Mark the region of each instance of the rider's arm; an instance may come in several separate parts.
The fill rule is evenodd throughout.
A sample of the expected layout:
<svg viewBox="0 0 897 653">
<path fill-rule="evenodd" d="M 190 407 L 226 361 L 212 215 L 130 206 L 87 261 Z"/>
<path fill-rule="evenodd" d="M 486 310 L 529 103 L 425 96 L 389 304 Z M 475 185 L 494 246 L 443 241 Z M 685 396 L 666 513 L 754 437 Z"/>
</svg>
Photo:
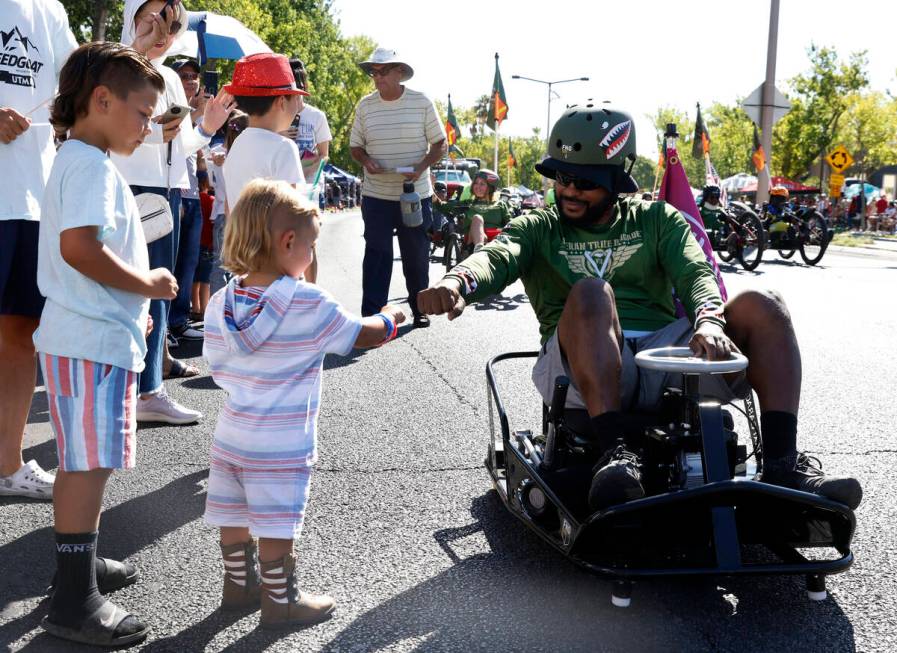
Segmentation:
<svg viewBox="0 0 897 653">
<path fill-rule="evenodd" d="M 478 252 L 470 256 L 450 271 L 445 278 L 457 280 L 461 286 L 461 294 L 468 302 L 477 301 L 499 292 L 519 278 L 525 272 L 533 258 L 546 224 L 546 219 L 535 213 L 531 213 L 524 219 L 519 220 L 509 226 L 495 239 Z"/>
<path fill-rule="evenodd" d="M 667 215 L 655 222 L 659 232 L 658 243 L 659 255 L 663 266 L 687 312 L 696 328 L 705 322 L 716 324 L 721 327 L 725 326 L 722 308 L 723 302 L 713 271 L 696 239 L 682 214 L 667 205 L 662 205 Z"/>
</svg>

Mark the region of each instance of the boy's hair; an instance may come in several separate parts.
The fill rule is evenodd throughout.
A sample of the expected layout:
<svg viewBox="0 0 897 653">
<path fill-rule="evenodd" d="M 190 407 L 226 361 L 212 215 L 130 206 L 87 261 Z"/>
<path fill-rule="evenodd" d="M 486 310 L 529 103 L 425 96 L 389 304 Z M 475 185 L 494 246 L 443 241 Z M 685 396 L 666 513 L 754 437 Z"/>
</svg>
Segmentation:
<svg viewBox="0 0 897 653">
<path fill-rule="evenodd" d="M 76 119 L 87 114 L 91 95 L 97 86 L 106 86 L 120 99 L 126 99 L 130 92 L 140 90 L 148 84 L 161 93 L 166 89 L 164 79 L 147 58 L 131 48 L 115 42 L 93 42 L 82 45 L 71 54 L 61 70 L 58 91 L 51 108 L 50 122 L 58 133 L 66 133 L 75 123 Z"/>
<path fill-rule="evenodd" d="M 225 142 L 225 149 L 229 150 L 240 133 L 248 127 L 248 115 L 239 111 L 235 111 L 230 117 L 226 125 Z"/>
<path fill-rule="evenodd" d="M 268 113 L 271 109 L 276 99 L 282 96 L 235 96 L 234 98 L 239 109 L 247 114 L 251 116 L 262 116 Z"/>
<path fill-rule="evenodd" d="M 307 86 L 308 82 L 307 77 L 307 72 L 305 68 L 304 63 L 301 59 L 293 57 L 289 61 L 290 66 L 293 73 L 295 82 L 298 88 L 302 90 L 308 90 Z"/>
<path fill-rule="evenodd" d="M 314 237 L 314 220 L 319 210 L 295 188 L 283 181 L 255 179 L 245 187 L 227 219 L 221 256 L 223 268 L 236 275 L 243 275 L 262 269 L 272 258 L 274 240 L 277 234 L 289 229 L 294 229 L 301 238 L 310 239 Z"/>
</svg>

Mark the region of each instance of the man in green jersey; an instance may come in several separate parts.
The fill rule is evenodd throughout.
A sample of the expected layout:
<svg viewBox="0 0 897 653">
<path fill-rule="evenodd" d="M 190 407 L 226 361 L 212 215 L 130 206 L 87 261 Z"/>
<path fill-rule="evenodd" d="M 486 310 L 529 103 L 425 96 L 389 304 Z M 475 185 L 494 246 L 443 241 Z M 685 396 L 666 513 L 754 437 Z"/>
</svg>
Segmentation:
<svg viewBox="0 0 897 653">
<path fill-rule="evenodd" d="M 634 354 L 645 348 L 688 344 L 695 353 L 711 360 L 725 359 L 734 349 L 744 353 L 750 362 L 745 374 L 702 378 L 702 392 L 726 401 L 756 390 L 760 403 L 765 482 L 823 495 L 855 508 L 863 497 L 859 483 L 854 478 L 827 476 L 796 448 L 797 417 L 801 380 L 801 357 L 789 314 L 781 297 L 774 292 L 744 291 L 724 304 L 711 268 L 682 214 L 667 204 L 620 196 L 638 189 L 629 172 L 636 152 L 633 120 L 629 114 L 601 105 L 571 106 L 555 124 L 550 139 L 549 157 L 535 167 L 541 174 L 555 181 L 557 206 L 515 218 L 495 240 L 451 270 L 441 281 L 418 295 L 420 312 L 458 318 L 467 302 L 482 300 L 521 278 L 540 325 L 542 348 L 532 376 L 546 404 L 550 401 L 555 377 L 565 373 L 571 380 L 566 406 L 588 410 L 594 437 L 607 453 L 592 480 L 589 501 L 594 510 L 644 496 L 638 458 L 622 444 L 621 410 L 651 409 L 674 378 L 635 367 Z M 689 317 L 677 319 L 672 293 L 674 287 Z"/>
</svg>

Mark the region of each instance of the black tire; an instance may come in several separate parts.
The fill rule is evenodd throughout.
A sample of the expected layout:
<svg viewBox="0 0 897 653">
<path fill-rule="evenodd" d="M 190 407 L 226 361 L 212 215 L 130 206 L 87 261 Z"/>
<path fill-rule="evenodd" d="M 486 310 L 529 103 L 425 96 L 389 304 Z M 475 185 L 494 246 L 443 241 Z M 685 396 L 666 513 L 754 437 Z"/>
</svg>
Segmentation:
<svg viewBox="0 0 897 653">
<path fill-rule="evenodd" d="M 765 232 L 762 223 L 757 215 L 751 212 L 745 212 L 738 218 L 742 228 L 741 239 L 741 245 L 738 250 L 739 260 L 743 268 L 748 271 L 756 269 L 762 260 L 763 252 L 765 245 Z"/>
<path fill-rule="evenodd" d="M 462 249 L 463 247 L 460 237 L 456 234 L 451 234 L 446 242 L 444 254 L 444 263 L 447 273 L 456 265 L 464 258 Z"/>
<path fill-rule="evenodd" d="M 795 254 L 797 250 L 793 249 L 778 249 L 778 252 L 781 257 L 785 259 L 790 259 Z"/>
<path fill-rule="evenodd" d="M 731 235 L 731 230 L 725 222 L 722 227 L 717 231 L 714 246 L 717 255 L 720 260 L 727 263 L 732 261 L 735 253 L 729 248 L 729 238 Z"/>
<path fill-rule="evenodd" d="M 815 265 L 821 260 L 826 250 L 830 240 L 828 234 L 828 229 L 822 215 L 815 211 L 805 215 L 805 225 L 802 225 L 800 239 L 800 254 L 805 263 L 809 265 Z"/>
</svg>

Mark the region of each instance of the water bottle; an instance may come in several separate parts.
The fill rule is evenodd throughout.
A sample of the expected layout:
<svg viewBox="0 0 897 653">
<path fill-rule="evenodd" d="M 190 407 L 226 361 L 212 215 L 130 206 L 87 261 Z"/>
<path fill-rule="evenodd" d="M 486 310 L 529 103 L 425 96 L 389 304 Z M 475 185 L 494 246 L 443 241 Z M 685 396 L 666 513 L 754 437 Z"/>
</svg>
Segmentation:
<svg viewBox="0 0 897 653">
<path fill-rule="evenodd" d="M 405 181 L 403 185 L 403 192 L 400 198 L 400 202 L 403 224 L 407 227 L 417 227 L 422 225 L 423 219 L 420 196 L 415 190 L 414 182 L 410 181 Z"/>
</svg>

